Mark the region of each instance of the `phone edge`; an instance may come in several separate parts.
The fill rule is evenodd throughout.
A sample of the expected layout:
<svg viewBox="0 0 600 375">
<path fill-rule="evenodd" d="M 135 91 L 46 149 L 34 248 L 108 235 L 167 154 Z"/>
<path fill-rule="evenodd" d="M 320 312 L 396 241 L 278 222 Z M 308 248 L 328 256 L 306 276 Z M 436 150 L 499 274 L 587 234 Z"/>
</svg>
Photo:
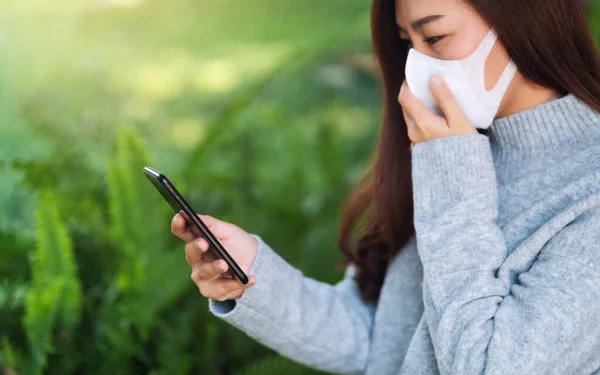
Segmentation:
<svg viewBox="0 0 600 375">
<path fill-rule="evenodd" d="M 169 193 L 175 200 L 181 209 L 186 212 L 187 215 L 198 230 L 202 233 L 204 237 L 213 247 L 221 258 L 226 261 L 234 274 L 242 284 L 246 285 L 249 281 L 249 278 L 212 232 L 208 228 L 204 222 L 200 219 L 196 213 L 166 176 L 152 167 L 146 166 L 144 169 L 144 173 L 149 173 L 154 177 L 166 188 Z"/>
</svg>

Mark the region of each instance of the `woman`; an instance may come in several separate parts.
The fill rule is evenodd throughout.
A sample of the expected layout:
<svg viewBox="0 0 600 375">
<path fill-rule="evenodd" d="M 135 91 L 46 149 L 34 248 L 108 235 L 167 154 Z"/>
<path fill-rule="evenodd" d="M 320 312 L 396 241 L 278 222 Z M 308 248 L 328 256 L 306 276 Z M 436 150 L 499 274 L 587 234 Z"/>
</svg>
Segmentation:
<svg viewBox="0 0 600 375">
<path fill-rule="evenodd" d="M 247 233 L 233 224 L 201 216 L 251 277 L 248 286 L 219 275 L 228 269 L 223 261 L 206 257 L 207 243 L 185 231 L 182 217 L 175 216 L 171 231 L 186 242 L 186 257 L 201 293 L 208 298 L 211 312 L 282 354 L 316 369 L 345 374 L 600 374 L 600 62 L 587 25 L 582 0 L 395 0 L 374 0 L 372 12 L 372 37 L 385 88 L 383 125 L 376 162 L 345 208 L 339 244 L 349 263 L 344 280 L 332 286 L 307 278 L 281 258 L 257 235 Z"/>
</svg>

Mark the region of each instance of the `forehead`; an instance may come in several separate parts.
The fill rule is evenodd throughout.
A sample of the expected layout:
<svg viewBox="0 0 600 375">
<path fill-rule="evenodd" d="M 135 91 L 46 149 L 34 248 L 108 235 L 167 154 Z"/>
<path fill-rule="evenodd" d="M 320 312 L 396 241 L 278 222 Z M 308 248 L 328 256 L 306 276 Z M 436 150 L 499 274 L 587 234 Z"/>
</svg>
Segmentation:
<svg viewBox="0 0 600 375">
<path fill-rule="evenodd" d="M 407 26 L 410 22 L 433 14 L 448 15 L 464 11 L 464 4 L 458 0 L 395 0 L 396 16 L 397 22 L 403 26 Z"/>
</svg>

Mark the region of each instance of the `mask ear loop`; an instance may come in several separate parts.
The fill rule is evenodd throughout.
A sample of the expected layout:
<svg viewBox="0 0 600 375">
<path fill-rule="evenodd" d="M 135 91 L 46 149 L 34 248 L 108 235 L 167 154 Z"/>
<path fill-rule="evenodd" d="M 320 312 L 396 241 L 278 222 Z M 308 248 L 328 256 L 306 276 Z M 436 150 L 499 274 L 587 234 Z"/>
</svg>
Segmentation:
<svg viewBox="0 0 600 375">
<path fill-rule="evenodd" d="M 496 96 L 500 92 L 503 94 L 506 90 L 512 79 L 517 70 L 515 65 L 511 59 L 494 86 L 494 87 L 489 90 L 485 89 L 485 82 L 484 85 L 484 90 L 492 96 Z M 483 67 L 483 77 L 485 77 L 485 66 L 487 63 L 487 59 L 497 40 L 497 35 L 492 27 L 485 38 L 482 48 L 482 53 L 485 53 L 485 63 Z"/>
<path fill-rule="evenodd" d="M 476 53 L 477 54 L 483 55 L 487 63 L 487 58 L 491 52 L 497 40 L 497 36 L 493 28 L 489 30 L 481 44 Z"/>
<path fill-rule="evenodd" d="M 486 67 L 488 58 L 497 40 L 496 34 L 492 27 L 490 29 L 473 54 L 463 61 L 464 66 L 463 69 L 472 73 L 470 74 L 476 74 L 475 76 L 477 80 L 477 85 L 481 85 L 484 91 L 488 92 L 485 87 L 485 67 Z"/>
<path fill-rule="evenodd" d="M 507 89 L 517 71 L 517 68 L 511 58 L 508 64 L 505 68 L 499 79 L 496 83 L 494 87 L 488 91 L 487 89 L 486 91 L 491 94 L 489 95 L 496 96 L 500 94 L 503 95 Z M 497 40 L 497 35 L 492 27 L 489 32 L 494 34 L 494 43 L 491 43 L 490 52 L 494 45 Z"/>
<path fill-rule="evenodd" d="M 513 78 L 517 71 L 517 67 L 512 60 L 510 60 L 497 83 L 496 83 L 495 87 L 488 91 L 492 96 L 496 96 L 500 94 L 504 94 L 511 82 Z"/>
</svg>

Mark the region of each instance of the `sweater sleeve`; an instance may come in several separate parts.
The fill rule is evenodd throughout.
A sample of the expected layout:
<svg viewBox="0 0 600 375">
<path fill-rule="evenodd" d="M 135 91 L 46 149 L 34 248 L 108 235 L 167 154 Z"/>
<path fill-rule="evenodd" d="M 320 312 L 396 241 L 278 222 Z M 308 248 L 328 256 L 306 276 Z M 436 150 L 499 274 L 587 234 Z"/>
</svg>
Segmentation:
<svg viewBox="0 0 600 375">
<path fill-rule="evenodd" d="M 513 284 L 501 281 L 496 273 L 507 256 L 507 245 L 498 223 L 498 201 L 495 171 L 488 138 L 481 134 L 468 134 L 435 139 L 415 145 L 412 150 L 412 168 L 415 215 L 415 233 L 424 271 L 423 292 L 424 312 L 441 374 L 576 374 L 591 373 L 600 367 L 600 238 L 600 214 L 583 213 L 572 224 L 563 223 L 547 243 L 540 244 L 541 250 L 528 271 L 521 273 Z"/>
<path fill-rule="evenodd" d="M 243 331 L 252 338 L 285 356 L 305 365 L 324 371 L 342 374 L 358 374 L 364 372 L 370 344 L 371 331 L 375 306 L 362 300 L 353 279 L 354 269 L 352 265 L 347 268 L 343 279 L 333 286 L 304 276 L 301 271 L 293 267 L 271 249 L 258 235 L 252 234 L 259 242 L 257 255 L 249 273 L 255 276 L 257 281 L 255 285 L 247 289 L 239 299 L 221 302 L 209 299 L 209 309 L 213 314 Z"/>
</svg>

